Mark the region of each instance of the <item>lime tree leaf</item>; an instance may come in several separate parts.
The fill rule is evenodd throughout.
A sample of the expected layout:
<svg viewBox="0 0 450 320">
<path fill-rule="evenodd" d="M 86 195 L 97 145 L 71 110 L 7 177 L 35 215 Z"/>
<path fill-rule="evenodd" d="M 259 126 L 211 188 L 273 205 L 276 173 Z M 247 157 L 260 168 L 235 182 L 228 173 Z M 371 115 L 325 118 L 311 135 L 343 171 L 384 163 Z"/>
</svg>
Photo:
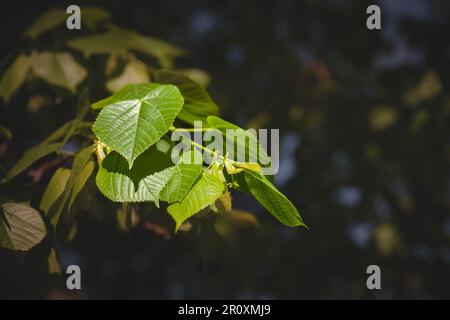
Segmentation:
<svg viewBox="0 0 450 320">
<path fill-rule="evenodd" d="M 67 14 L 61 9 L 53 9 L 49 10 L 36 19 L 29 27 L 29 28 L 24 31 L 24 36 L 34 39 L 46 32 L 65 22 L 67 18 Z"/>
<path fill-rule="evenodd" d="M 167 209 L 168 213 L 172 217 L 176 224 L 176 231 L 182 224 L 182 223 L 201 210 L 209 205 L 213 204 L 222 194 L 225 187 L 223 181 L 214 175 L 204 173 L 192 188 L 181 203 L 175 203 L 170 205 Z"/>
<path fill-rule="evenodd" d="M 58 168 L 55 172 L 48 184 L 40 203 L 40 209 L 47 213 L 50 208 L 61 195 L 65 188 L 70 175 L 71 171 L 70 169 L 62 168 Z"/>
<path fill-rule="evenodd" d="M 93 161 L 89 161 L 78 176 L 76 176 L 74 180 L 73 189 L 70 198 L 68 208 L 69 211 L 71 207 L 78 194 L 79 194 L 85 185 L 90 176 L 92 175 L 95 165 Z"/>
<path fill-rule="evenodd" d="M 195 82 L 199 84 L 203 87 L 206 88 L 209 84 L 211 80 L 209 74 L 204 71 L 199 69 L 192 68 L 190 69 L 176 69 L 175 71 L 183 74 Z"/>
<path fill-rule="evenodd" d="M 158 206 L 159 195 L 162 190 L 170 179 L 174 171 L 174 167 L 167 167 L 170 163 L 170 156 L 151 148 L 139 157 L 136 161 L 133 167 L 129 169 L 127 162 L 121 155 L 114 151 L 108 154 L 101 164 L 96 177 L 96 183 L 98 188 L 103 195 L 115 202 L 137 202 L 154 201 Z"/>
<path fill-rule="evenodd" d="M 185 75 L 181 73 L 167 70 L 161 70 L 154 73 L 154 82 L 165 84 L 172 84 L 178 87 L 185 100 L 185 103 L 182 109 L 178 115 L 178 118 L 188 123 L 193 124 L 193 121 L 198 120 L 205 120 L 207 116 L 219 114 L 219 108 L 206 91 L 201 85 L 195 82 Z"/>
<path fill-rule="evenodd" d="M 41 78 L 50 84 L 53 85 L 65 88 L 74 93 L 76 92 L 76 86 L 87 76 L 87 71 L 75 61 L 69 53 L 65 52 L 61 53 L 51 52 L 43 52 L 39 53 L 33 52 L 31 56 L 32 62 L 32 69 L 35 75 Z"/>
<path fill-rule="evenodd" d="M 271 160 L 266 151 L 259 142 L 257 138 L 249 130 L 245 130 L 216 116 L 207 116 L 207 124 L 212 128 L 219 129 L 225 135 L 226 147 L 225 153 L 226 151 L 230 156 L 233 155 L 232 160 L 242 162 L 258 163 L 265 166 L 270 164 Z M 242 160 L 238 157 L 242 155 Z"/>
<path fill-rule="evenodd" d="M 43 220 L 38 211 L 28 205 L 16 203 L 5 203 L 1 205 L 3 212 L 3 217 L 0 216 L 0 246 L 7 249 L 27 251 L 42 241 L 46 234 L 46 228 Z"/>
<path fill-rule="evenodd" d="M 157 59 L 160 65 L 167 68 L 171 67 L 173 59 L 177 57 L 185 54 L 185 51 L 159 39 L 141 35 L 135 32 L 109 25 L 111 30 L 103 33 L 90 36 L 84 36 L 69 40 L 66 44 L 72 48 L 81 51 L 84 55 L 88 57 L 94 54 L 110 54 L 123 53 L 132 50 L 141 52 Z"/>
<path fill-rule="evenodd" d="M 67 42 L 67 45 L 71 48 L 81 51 L 87 58 L 94 54 L 105 54 L 122 53 L 126 52 L 130 49 L 128 43 L 118 35 L 112 32 L 106 32 L 90 36 L 79 37 L 72 39 Z"/>
<path fill-rule="evenodd" d="M 160 85 L 155 83 L 148 83 L 144 84 L 130 84 L 124 87 L 119 91 L 108 97 L 103 99 L 96 102 L 91 105 L 92 109 L 96 110 L 101 109 L 107 106 L 120 101 L 130 100 L 137 99 L 142 99 L 151 91 L 160 87 Z"/>
<path fill-rule="evenodd" d="M 282 223 L 289 226 L 306 226 L 303 222 L 298 211 L 295 207 L 275 186 L 271 184 L 267 178 L 260 174 L 246 170 L 245 173 L 245 179 L 250 192 L 260 203 L 265 208 L 277 219 Z"/>
<path fill-rule="evenodd" d="M 11 131 L 7 128 L 3 126 L 0 125 L 0 136 L 2 136 L 6 139 L 11 141 L 12 135 Z"/>
<path fill-rule="evenodd" d="M 157 87 L 142 85 L 126 86 L 118 96 L 126 94 L 131 96 L 128 100 L 116 101 L 103 108 L 94 123 L 93 130 L 96 135 L 105 145 L 118 152 L 127 160 L 131 169 L 135 159 L 164 135 L 172 125 L 176 117 L 183 105 L 183 98 L 178 89 L 172 85 L 162 85 Z M 135 88 L 147 88 L 149 89 L 144 97 L 135 91 Z"/>
<path fill-rule="evenodd" d="M 81 10 L 81 20 L 82 24 L 85 24 L 88 28 L 93 29 L 99 24 L 105 21 L 107 21 L 111 19 L 111 14 L 107 11 L 102 8 L 93 6 L 83 6 Z"/>
<path fill-rule="evenodd" d="M 171 68 L 173 59 L 177 57 L 185 55 L 187 51 L 174 46 L 169 43 L 153 37 L 145 36 L 130 30 L 124 29 L 113 25 L 109 25 L 110 29 L 115 33 L 118 38 L 125 42 L 127 47 L 131 49 L 135 50 L 153 57 L 157 59 L 160 65 L 164 68 Z"/>
<path fill-rule="evenodd" d="M 128 84 L 135 84 L 146 83 L 150 81 L 150 78 L 145 64 L 136 62 L 129 62 L 125 67 L 122 74 L 113 79 L 109 80 L 106 84 L 106 88 L 111 92 L 117 92 Z"/>
<path fill-rule="evenodd" d="M 51 9 L 46 12 L 37 18 L 26 30 L 23 35 L 32 39 L 34 39 L 38 37 L 42 34 L 64 23 L 67 19 L 68 15 L 65 10 L 59 9 Z M 87 26 L 92 29 L 99 23 L 103 21 L 109 20 L 111 16 L 108 12 L 101 8 L 92 6 L 91 7 L 83 6 L 81 12 L 81 22 Z"/>
<path fill-rule="evenodd" d="M 26 151 L 22 157 L 11 169 L 6 175 L 2 182 L 6 182 L 10 180 L 21 173 L 38 160 L 52 153 L 58 151 L 62 147 L 62 143 L 52 143 L 50 144 L 41 144 L 35 147 L 31 148 Z"/>
<path fill-rule="evenodd" d="M 75 121 L 76 123 L 76 119 L 67 122 L 63 125 L 57 129 L 42 142 L 41 144 L 47 144 L 59 141 L 61 139 L 64 137 L 69 136 L 69 139 L 71 135 L 68 135 L 69 130 L 72 126 Z M 92 128 L 93 123 L 86 121 L 79 121 L 77 127 L 75 131 L 72 135 L 78 134 L 81 130 L 88 129 Z"/>
<path fill-rule="evenodd" d="M 180 163 L 174 167 L 174 171 L 172 177 L 162 191 L 160 195 L 160 199 L 169 203 L 178 202 L 182 201 L 185 197 L 189 191 L 192 186 L 199 176 L 202 170 L 202 164 L 188 164 Z"/>
<path fill-rule="evenodd" d="M 8 67 L 0 81 L 0 95 L 4 100 L 7 103 L 13 94 L 24 82 L 31 65 L 31 61 L 30 57 L 23 54 L 20 54 L 10 66 Z"/>
<path fill-rule="evenodd" d="M 61 195 L 58 199 L 54 206 L 51 207 L 47 214 L 52 224 L 56 228 L 62 213 L 73 191 L 74 186 L 76 182 L 79 178 L 83 170 L 91 159 L 93 151 L 93 147 L 89 146 L 82 149 L 75 155 L 71 170 L 70 175 L 67 181 L 65 189 Z"/>
<path fill-rule="evenodd" d="M 75 118 L 68 129 L 65 135 L 62 143 L 65 145 L 68 140 L 73 136 L 80 124 L 82 122 L 86 115 L 89 110 L 90 105 L 89 100 L 89 93 L 88 89 L 85 88 L 81 93 L 78 101 L 77 108 L 77 113 Z"/>
<path fill-rule="evenodd" d="M 60 274 L 61 272 L 61 268 L 59 263 L 58 260 L 57 254 L 55 248 L 51 248 L 50 252 L 48 256 L 48 270 L 49 274 Z"/>
</svg>

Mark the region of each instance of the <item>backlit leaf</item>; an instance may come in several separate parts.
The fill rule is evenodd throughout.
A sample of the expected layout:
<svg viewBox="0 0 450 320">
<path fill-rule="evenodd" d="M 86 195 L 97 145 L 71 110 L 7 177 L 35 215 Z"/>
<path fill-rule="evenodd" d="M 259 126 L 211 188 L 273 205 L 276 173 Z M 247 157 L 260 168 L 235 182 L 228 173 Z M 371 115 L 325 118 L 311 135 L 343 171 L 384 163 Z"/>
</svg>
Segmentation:
<svg viewBox="0 0 450 320">
<path fill-rule="evenodd" d="M 61 53 L 51 52 L 44 52 L 38 53 L 34 52 L 31 56 L 32 62 L 32 68 L 35 75 L 41 78 L 50 84 L 53 85 L 65 88 L 74 93 L 75 93 L 77 85 L 86 77 L 87 71 L 75 61 L 69 53 L 65 52 Z"/>
</svg>

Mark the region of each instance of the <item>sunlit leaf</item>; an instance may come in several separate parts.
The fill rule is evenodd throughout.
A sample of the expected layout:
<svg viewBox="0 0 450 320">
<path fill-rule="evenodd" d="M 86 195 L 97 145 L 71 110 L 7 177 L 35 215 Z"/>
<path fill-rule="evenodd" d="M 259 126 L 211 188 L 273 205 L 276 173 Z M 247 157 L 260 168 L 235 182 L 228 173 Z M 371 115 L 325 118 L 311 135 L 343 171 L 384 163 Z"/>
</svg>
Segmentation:
<svg viewBox="0 0 450 320">
<path fill-rule="evenodd" d="M 147 68 L 144 63 L 130 62 L 124 67 L 123 73 L 116 77 L 110 80 L 106 84 L 106 88 L 111 92 L 117 92 L 128 84 L 136 84 L 145 83 L 150 81 L 150 79 Z"/>
<path fill-rule="evenodd" d="M 200 174 L 202 170 L 202 164 L 182 164 L 175 165 L 173 174 L 171 178 L 160 194 L 160 199 L 169 203 L 178 202 L 182 201 Z"/>
<path fill-rule="evenodd" d="M 82 66 L 78 64 L 70 54 L 66 52 L 61 53 L 51 52 L 44 52 L 38 53 L 34 52 L 31 56 L 32 69 L 35 75 L 41 78 L 50 84 L 53 85 L 65 88 L 74 93 L 75 93 L 77 85 L 86 77 L 87 71 Z"/>
<path fill-rule="evenodd" d="M 223 193 L 224 187 L 223 181 L 211 174 L 204 173 L 188 193 L 181 203 L 174 203 L 167 208 L 168 213 L 174 220 L 176 224 L 176 230 L 188 219 L 204 208 L 215 202 Z"/>
<path fill-rule="evenodd" d="M 219 129 L 224 134 L 226 143 L 224 152 L 229 154 L 232 160 L 244 163 L 248 163 L 247 165 L 241 164 L 242 168 L 250 166 L 253 171 L 258 171 L 257 164 L 260 164 L 264 166 L 270 164 L 271 160 L 266 151 L 259 142 L 256 136 L 252 134 L 249 130 L 245 130 L 227 121 L 215 116 L 207 116 L 207 123 L 209 127 Z"/>
<path fill-rule="evenodd" d="M 46 228 L 43 220 L 38 211 L 28 205 L 16 203 L 5 203 L 1 205 L 3 216 L 0 215 L 0 246 L 7 249 L 27 251 L 42 241 L 46 234 Z"/>
<path fill-rule="evenodd" d="M 175 86 L 171 85 L 163 85 L 159 86 L 143 84 L 144 85 L 130 85 L 118 92 L 114 99 L 108 101 L 110 104 L 103 108 L 96 120 L 93 127 L 93 131 L 102 142 L 107 146 L 118 152 L 127 159 L 130 169 L 135 159 L 164 135 L 172 125 L 183 104 L 183 97 Z M 128 100 L 122 100 L 125 95 Z"/>
</svg>

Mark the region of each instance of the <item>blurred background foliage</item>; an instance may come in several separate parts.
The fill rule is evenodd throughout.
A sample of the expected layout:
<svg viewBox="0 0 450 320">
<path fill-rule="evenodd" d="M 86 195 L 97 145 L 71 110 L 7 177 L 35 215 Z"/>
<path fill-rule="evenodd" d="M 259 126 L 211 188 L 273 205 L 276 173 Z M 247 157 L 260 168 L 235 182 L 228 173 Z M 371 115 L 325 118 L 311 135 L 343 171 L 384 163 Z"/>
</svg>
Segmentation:
<svg viewBox="0 0 450 320">
<path fill-rule="evenodd" d="M 281 129 L 281 166 L 274 182 L 298 207 L 310 231 L 280 225 L 252 200 L 244 196 L 234 197 L 234 206 L 241 211 L 235 218 L 209 218 L 193 222 L 191 226 L 175 235 L 169 231 L 164 213 L 145 207 L 119 208 L 104 201 L 96 191 L 86 192 L 77 220 L 77 230 L 66 240 L 58 243 L 58 257 L 64 272 L 66 265 L 79 264 L 83 271 L 83 290 L 75 293 L 64 291 L 64 276 L 49 273 L 48 255 L 54 255 L 47 239 L 26 254 L 0 249 L 0 297 L 97 298 L 384 298 L 450 298 L 450 165 L 450 105 L 449 86 L 450 46 L 445 32 L 450 26 L 450 2 L 442 0 L 377 1 L 382 13 L 382 31 L 368 31 L 365 26 L 367 1 L 228 1 L 221 4 L 208 1 L 117 1 L 99 2 L 118 26 L 168 42 L 175 55 L 151 55 L 132 49 L 105 55 L 90 55 L 67 47 L 66 39 L 88 35 L 91 27 L 87 25 L 80 31 L 69 31 L 63 26 L 34 40 L 22 36 L 38 15 L 58 6 L 64 9 L 60 1 L 44 1 L 26 3 L 14 2 L 1 12 L 2 36 L 0 51 L 2 75 L 19 52 L 69 52 L 86 73 L 75 87 L 49 86 L 45 77 L 27 81 L 9 100 L 0 104 L 0 124 L 11 130 L 14 139 L 0 143 L 0 159 L 3 172 L 13 164 L 26 148 L 39 142 L 75 114 L 76 96 L 72 93 L 88 86 L 92 102 L 103 97 L 127 81 L 137 81 L 146 76 L 145 68 L 169 67 L 190 72 L 190 76 L 203 83 L 221 108 L 222 117 L 245 127 Z M 2 191 L 2 196 L 38 204 L 53 169 L 46 160 Z M 366 266 L 377 263 L 382 269 L 382 291 L 366 290 Z M 131 210 L 132 221 L 124 222 L 125 210 Z M 91 5 L 96 2 L 78 1 L 80 7 Z"/>
</svg>

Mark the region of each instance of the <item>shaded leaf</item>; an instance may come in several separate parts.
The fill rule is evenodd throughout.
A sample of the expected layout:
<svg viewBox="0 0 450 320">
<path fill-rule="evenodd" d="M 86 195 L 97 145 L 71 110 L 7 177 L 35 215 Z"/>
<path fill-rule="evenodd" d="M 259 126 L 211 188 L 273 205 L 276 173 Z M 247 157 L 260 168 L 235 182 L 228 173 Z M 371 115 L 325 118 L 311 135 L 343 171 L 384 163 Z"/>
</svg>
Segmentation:
<svg viewBox="0 0 450 320">
<path fill-rule="evenodd" d="M 277 219 L 284 224 L 290 226 L 306 226 L 303 222 L 295 206 L 274 186 L 263 175 L 250 171 L 245 170 L 245 178 L 248 187 L 251 193 L 260 203 L 266 209 Z"/>
<path fill-rule="evenodd" d="M 68 16 L 65 10 L 59 9 L 51 9 L 46 12 L 37 18 L 26 30 L 23 35 L 32 39 L 34 39 L 38 37 L 42 34 L 58 26 L 63 24 L 66 20 Z M 108 20 L 112 17 L 108 12 L 101 8 L 92 6 L 83 6 L 81 13 L 81 22 L 90 28 L 94 28 L 98 23 L 102 21 Z"/>
<path fill-rule="evenodd" d="M 12 135 L 11 131 L 7 128 L 3 126 L 0 125 L 0 136 L 2 136 L 6 139 L 11 141 Z"/>
<path fill-rule="evenodd" d="M 159 39 L 141 35 L 135 32 L 127 30 L 110 25 L 110 31 L 95 35 L 75 38 L 68 41 L 67 45 L 72 48 L 81 51 L 85 56 L 89 56 L 93 54 L 100 54 L 123 53 L 131 50 L 135 50 L 146 54 L 156 58 L 162 67 L 171 67 L 172 59 L 185 54 L 185 51 Z"/>
<path fill-rule="evenodd" d="M 61 9 L 51 9 L 46 12 L 37 18 L 24 32 L 24 36 L 34 39 L 47 31 L 52 29 L 66 21 L 67 17 L 66 12 Z"/>
<path fill-rule="evenodd" d="M 74 186 L 77 180 L 88 163 L 92 159 L 93 147 L 89 146 L 82 149 L 75 155 L 71 170 L 71 173 L 68 180 L 64 191 L 54 206 L 53 205 L 47 214 L 53 226 L 56 228 L 59 221 L 62 213 L 73 191 Z"/>
<path fill-rule="evenodd" d="M 115 202 L 155 202 L 158 206 L 160 193 L 170 179 L 174 171 L 174 167 L 161 169 L 165 155 L 158 151 L 155 151 L 153 148 L 137 159 L 133 167 L 129 169 L 126 160 L 116 152 L 112 152 L 108 154 L 101 164 L 96 177 L 96 183 L 98 188 L 103 195 Z"/>
<path fill-rule="evenodd" d="M 61 273 L 61 269 L 60 265 L 58 261 L 56 250 L 53 248 L 51 248 L 48 258 L 48 268 L 49 274 L 59 274 Z"/>
<path fill-rule="evenodd" d="M 105 145 L 118 152 L 127 159 L 130 169 L 135 159 L 164 135 L 172 125 L 183 104 L 183 98 L 177 88 L 172 85 L 163 85 L 159 86 L 143 84 L 144 85 L 130 85 L 126 87 L 117 94 L 114 99 L 108 101 L 110 104 L 103 108 L 96 120 L 93 127 L 93 131 L 97 136 Z M 123 96 L 127 96 L 127 100 L 122 100 Z"/>
<path fill-rule="evenodd" d="M 62 168 L 58 168 L 50 180 L 47 186 L 39 206 L 46 214 L 50 208 L 61 195 L 65 188 L 70 175 L 71 171 L 70 169 Z"/>
<path fill-rule="evenodd" d="M 95 165 L 93 161 L 89 161 L 80 173 L 80 174 L 74 177 L 74 179 L 73 190 L 72 190 L 69 202 L 68 209 L 69 211 L 77 196 L 83 188 L 90 176 L 92 175 Z"/>
<path fill-rule="evenodd" d="M 208 115 L 219 115 L 219 108 L 206 91 L 201 85 L 195 82 L 185 75 L 181 73 L 167 70 L 161 70 L 154 73 L 152 81 L 163 84 L 172 84 L 177 86 L 185 100 L 184 106 L 178 115 L 178 118 L 192 125 L 195 120 L 205 120 Z"/>
<path fill-rule="evenodd" d="M 0 246 L 7 249 L 27 251 L 42 241 L 46 234 L 46 228 L 43 220 L 38 211 L 28 205 L 16 203 L 5 203 L 1 205 L 3 212 L 3 217 L 0 217 Z"/>
<path fill-rule="evenodd" d="M 50 144 L 41 144 L 35 147 L 28 149 L 21 158 L 6 175 L 2 182 L 6 182 L 10 180 L 21 173 L 38 160 L 52 153 L 58 151 L 62 147 L 62 143 L 52 143 Z"/>
<path fill-rule="evenodd" d="M 0 95 L 4 100 L 7 103 L 16 90 L 23 84 L 26 78 L 27 73 L 29 70 L 31 65 L 31 61 L 30 57 L 23 54 L 20 54 L 15 60 L 7 69 L 3 75 L 0 81 Z"/>
</svg>

